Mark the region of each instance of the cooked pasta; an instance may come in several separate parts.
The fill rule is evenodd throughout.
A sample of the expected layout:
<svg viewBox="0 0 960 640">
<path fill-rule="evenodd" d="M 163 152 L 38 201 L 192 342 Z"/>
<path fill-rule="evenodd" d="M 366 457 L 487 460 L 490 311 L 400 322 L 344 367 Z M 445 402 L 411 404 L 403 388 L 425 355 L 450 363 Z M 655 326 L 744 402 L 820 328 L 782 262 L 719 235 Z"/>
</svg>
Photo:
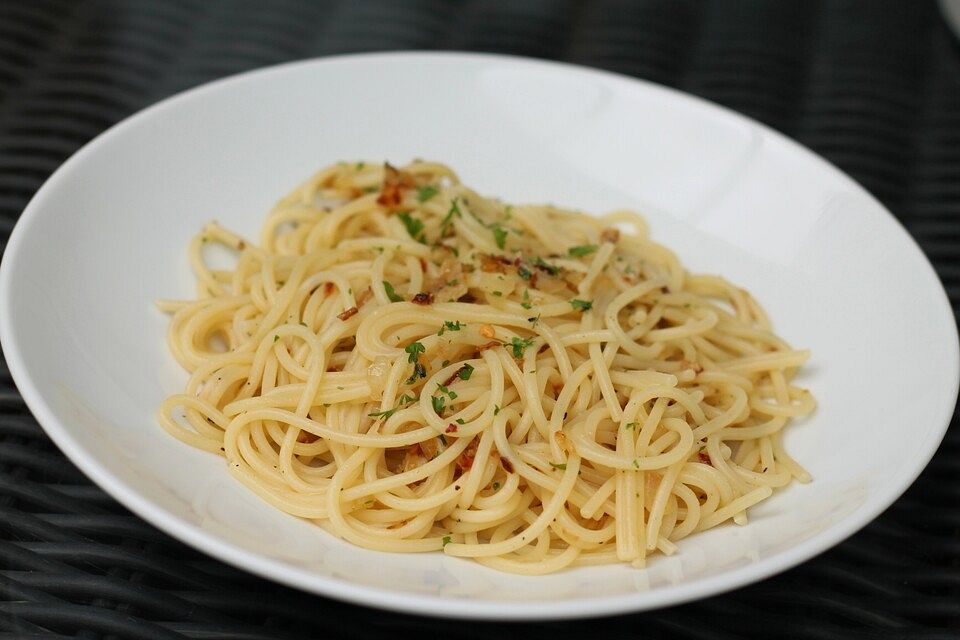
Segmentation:
<svg viewBox="0 0 960 640">
<path fill-rule="evenodd" d="M 806 483 L 809 475 L 784 451 L 781 436 L 790 419 L 813 411 L 813 396 L 792 381 L 809 352 L 794 350 L 774 334 L 763 310 L 746 291 L 717 276 L 688 274 L 671 251 L 649 240 L 644 219 L 626 210 L 595 217 L 551 206 L 510 205 L 476 194 L 443 164 L 416 161 L 401 169 L 371 163 L 341 163 L 324 169 L 282 199 L 270 213 L 256 244 L 212 222 L 191 241 L 188 254 L 198 282 L 197 300 L 159 302 L 172 315 L 168 347 L 190 375 L 185 391 L 163 402 L 158 421 L 170 434 L 191 445 L 221 455 L 236 478 L 271 504 L 365 548 L 401 552 L 440 551 L 514 573 L 543 574 L 574 565 L 626 562 L 640 568 L 655 551 L 671 555 L 680 539 L 730 520 L 743 525 L 748 509 L 795 479 Z M 210 245 L 221 245 L 236 253 L 233 269 L 214 269 L 207 260 Z"/>
</svg>

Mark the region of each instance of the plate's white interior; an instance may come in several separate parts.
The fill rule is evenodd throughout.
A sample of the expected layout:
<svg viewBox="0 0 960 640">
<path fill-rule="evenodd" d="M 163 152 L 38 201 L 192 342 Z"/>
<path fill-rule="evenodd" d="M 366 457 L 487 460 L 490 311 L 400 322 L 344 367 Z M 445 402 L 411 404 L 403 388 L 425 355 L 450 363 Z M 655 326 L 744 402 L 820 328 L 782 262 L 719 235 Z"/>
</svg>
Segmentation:
<svg viewBox="0 0 960 640">
<path fill-rule="evenodd" d="M 207 552 L 267 576 L 317 592 L 374 605 L 443 615 L 554 617 L 634 610 L 683 600 L 751 581 L 801 561 L 856 530 L 892 501 L 921 470 L 941 438 L 956 395 L 958 355 L 954 321 L 941 287 L 917 247 L 874 199 L 823 161 L 758 125 L 713 106 L 648 84 L 568 66 L 492 56 L 408 54 L 348 57 L 292 65 L 231 79 L 160 104 L 105 134 L 64 165 L 30 204 L 7 251 L 0 280 L 0 315 L 5 352 L 21 390 L 44 427 L 82 469 L 141 516 Z M 674 248 L 691 270 L 722 273 L 752 291 L 771 314 L 780 335 L 815 354 L 803 378 L 821 403 L 815 416 L 788 429 L 787 448 L 816 479 L 808 486 L 793 486 L 752 511 L 748 527 L 726 526 L 684 541 L 675 557 L 654 559 L 646 571 L 617 566 L 579 569 L 534 579 L 505 575 L 440 554 L 405 556 L 363 551 L 267 506 L 228 476 L 224 461 L 173 440 L 158 427 L 152 414 L 164 395 L 180 390 L 185 378 L 165 349 L 167 318 L 154 309 L 153 299 L 194 293 L 184 250 L 190 237 L 210 218 L 254 237 L 273 202 L 312 171 L 337 159 L 408 161 L 416 156 L 446 161 L 477 190 L 513 201 L 549 201 L 593 211 L 630 207 L 647 214 L 655 238 Z"/>
</svg>

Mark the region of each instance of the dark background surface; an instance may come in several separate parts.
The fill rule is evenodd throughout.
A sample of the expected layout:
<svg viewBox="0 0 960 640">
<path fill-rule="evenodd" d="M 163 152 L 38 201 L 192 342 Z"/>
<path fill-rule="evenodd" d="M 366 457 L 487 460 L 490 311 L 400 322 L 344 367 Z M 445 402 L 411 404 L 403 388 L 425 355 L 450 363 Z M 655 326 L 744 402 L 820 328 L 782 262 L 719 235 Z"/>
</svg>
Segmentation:
<svg viewBox="0 0 960 640">
<path fill-rule="evenodd" d="M 579 62 L 674 86 L 743 112 L 800 141 L 848 172 L 887 205 L 932 259 L 956 310 L 960 299 L 960 48 L 932 3 L 903 1 L 675 2 L 664 0 L 586 2 L 581 0 L 364 2 L 86 1 L 0 2 L 0 242 L 4 242 L 28 199 L 59 164 L 91 138 L 127 115 L 170 94 L 224 75 L 294 59 L 355 51 L 435 48 L 502 52 Z M 868 527 L 831 551 L 789 572 L 729 594 L 665 610 L 600 620 L 516 626 L 431 620 L 369 610 L 288 590 L 201 556 L 136 518 L 85 479 L 47 439 L 21 401 L 5 364 L 0 362 L 0 638 L 271 638 L 346 637 L 490 638 L 512 633 L 554 640 L 579 636 L 705 639 L 789 637 L 960 639 L 960 432 L 954 424 L 930 466 L 904 497 Z"/>
</svg>

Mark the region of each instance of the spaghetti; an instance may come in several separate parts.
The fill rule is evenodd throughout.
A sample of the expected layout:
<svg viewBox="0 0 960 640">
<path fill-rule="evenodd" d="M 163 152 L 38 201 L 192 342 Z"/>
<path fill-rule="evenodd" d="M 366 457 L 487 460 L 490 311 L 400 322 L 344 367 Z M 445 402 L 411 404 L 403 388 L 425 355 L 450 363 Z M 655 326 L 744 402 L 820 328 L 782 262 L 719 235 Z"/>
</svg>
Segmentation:
<svg viewBox="0 0 960 640">
<path fill-rule="evenodd" d="M 791 418 L 812 412 L 815 400 L 792 380 L 809 353 L 792 349 L 773 333 L 765 313 L 747 292 L 719 277 L 687 274 L 673 253 L 648 239 L 643 219 L 628 211 L 593 217 L 549 206 L 511 206 L 475 194 L 441 163 L 415 162 L 401 169 L 362 163 L 328 166 L 282 200 L 268 216 L 257 245 L 211 222 L 190 243 L 189 256 L 198 281 L 197 301 L 160 301 L 160 308 L 173 314 L 168 346 L 190 376 L 185 391 L 164 401 L 158 419 L 168 432 L 190 445 L 224 456 L 234 476 L 276 508 L 315 522 L 353 544 L 389 552 L 441 551 L 513 573 L 544 574 L 568 566 L 623 562 L 642 567 L 649 554 L 675 552 L 677 540 L 728 521 L 746 523 L 746 510 L 795 478 L 805 483 L 810 477 L 782 448 L 781 433 Z M 236 251 L 234 269 L 214 270 L 204 259 L 212 243 Z"/>
</svg>

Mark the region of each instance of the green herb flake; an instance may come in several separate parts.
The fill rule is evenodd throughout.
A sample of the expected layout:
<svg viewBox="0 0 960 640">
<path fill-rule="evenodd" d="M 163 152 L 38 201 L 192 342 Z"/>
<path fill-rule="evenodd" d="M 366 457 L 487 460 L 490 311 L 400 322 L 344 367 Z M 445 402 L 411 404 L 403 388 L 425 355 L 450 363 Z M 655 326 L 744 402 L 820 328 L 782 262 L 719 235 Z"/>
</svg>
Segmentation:
<svg viewBox="0 0 960 640">
<path fill-rule="evenodd" d="M 549 462 L 550 466 L 554 468 L 555 469 L 562 470 L 566 470 L 568 464 L 564 463 L 560 463 L 560 464 L 552 462 Z"/>
<path fill-rule="evenodd" d="M 447 446 L 448 444 L 446 437 L 442 434 L 441 433 L 438 437 L 444 446 Z"/>
<path fill-rule="evenodd" d="M 431 400 L 432 406 L 434 410 L 437 415 L 442 415 L 445 407 L 445 399 L 441 396 L 431 396 Z"/>
<path fill-rule="evenodd" d="M 572 257 L 582 257 L 594 252 L 598 250 L 598 245 L 583 245 L 571 247 L 568 251 L 568 254 Z"/>
<path fill-rule="evenodd" d="M 560 271 L 559 267 L 550 264 L 546 262 L 540 257 L 536 257 L 533 262 L 535 266 L 545 271 L 551 275 L 556 276 Z"/>
<path fill-rule="evenodd" d="M 634 468 L 639 469 L 639 465 L 638 460 L 634 459 L 632 465 L 633 463 Z"/>
<path fill-rule="evenodd" d="M 305 327 L 309 327 L 308 326 L 304 321 L 300 321 L 299 324 L 300 325 Z"/>
<path fill-rule="evenodd" d="M 440 329 L 436 335 L 441 336 L 447 331 L 460 331 L 463 326 L 459 321 L 452 322 L 450 321 L 444 321 L 443 325 Z"/>
<path fill-rule="evenodd" d="M 424 244 L 426 244 L 425 238 L 422 232 L 424 227 L 424 223 L 418 219 L 411 216 L 409 212 L 401 212 L 396 215 L 404 225 L 410 237 Z"/>
<path fill-rule="evenodd" d="M 497 246 L 501 250 L 505 248 L 506 241 L 508 230 L 497 223 L 495 223 L 491 226 L 491 230 L 493 233 L 495 242 Z"/>
<path fill-rule="evenodd" d="M 392 284 L 387 281 L 383 281 L 382 283 L 388 298 L 392 302 L 401 302 L 404 300 L 401 296 L 397 294 Z"/>
<path fill-rule="evenodd" d="M 592 302 L 576 299 L 570 301 L 571 306 L 575 309 L 583 312 L 588 311 L 592 308 Z"/>
<path fill-rule="evenodd" d="M 533 337 L 522 339 L 518 337 L 513 337 L 509 343 L 512 348 L 514 358 L 518 359 L 522 358 L 526 348 L 532 345 L 534 341 Z"/>
<path fill-rule="evenodd" d="M 437 389 L 441 394 L 445 394 L 452 400 L 457 398 L 456 392 L 451 390 L 446 386 L 442 384 L 437 384 Z"/>
<path fill-rule="evenodd" d="M 440 233 L 441 237 L 445 236 L 449 228 L 453 221 L 454 216 L 460 217 L 462 214 L 459 208 L 456 197 L 451 202 L 451 206 L 441 224 Z"/>
<path fill-rule="evenodd" d="M 426 371 L 425 367 L 422 363 L 418 362 L 414 365 L 413 372 L 409 378 L 405 382 L 406 384 L 411 385 L 415 383 L 418 379 L 426 377 Z"/>
<path fill-rule="evenodd" d="M 276 342 L 278 341 L 280 337 L 279 335 L 275 335 L 273 341 Z"/>
<path fill-rule="evenodd" d="M 529 281 L 532 277 L 532 273 L 525 265 L 521 264 L 518 268 L 518 275 L 524 280 Z"/>
<path fill-rule="evenodd" d="M 499 405 L 495 405 L 494 416 L 495 414 L 495 416 L 499 414 L 501 410 L 501 408 Z"/>
<path fill-rule="evenodd" d="M 418 362 L 420 354 L 425 353 L 425 348 L 423 344 L 419 342 L 413 342 L 403 350 L 408 354 L 408 362 L 413 363 Z"/>
<path fill-rule="evenodd" d="M 627 430 L 631 430 L 635 429 L 638 425 L 638 423 L 636 422 L 629 422 L 623 427 Z"/>
<path fill-rule="evenodd" d="M 492 294 L 496 297 L 502 297 L 503 295 L 504 294 L 500 291 L 493 291 Z"/>
<path fill-rule="evenodd" d="M 464 364 L 460 369 L 457 374 L 460 379 L 464 381 L 469 380 L 472 374 L 475 369 L 472 365 L 468 364 Z"/>
<path fill-rule="evenodd" d="M 417 200 L 420 204 L 426 202 L 435 196 L 439 191 L 436 187 L 429 185 L 425 186 L 419 187 L 417 189 Z"/>
<path fill-rule="evenodd" d="M 532 304 L 530 302 L 529 289 L 525 289 L 523 295 L 521 305 L 524 308 L 528 310 L 532 308 Z"/>
<path fill-rule="evenodd" d="M 464 419 L 460 418 L 458 418 L 457 417 L 456 422 L 458 425 L 464 425 L 465 423 Z"/>
<path fill-rule="evenodd" d="M 442 541 L 442 546 L 444 547 L 452 541 L 452 540 L 451 536 L 447 535 L 448 536 L 443 536 Z"/>
<path fill-rule="evenodd" d="M 404 406 L 416 400 L 416 397 L 407 394 L 403 394 L 394 408 L 378 412 L 370 413 L 367 416 L 374 417 L 381 417 L 388 418 L 390 417 Z"/>
</svg>

